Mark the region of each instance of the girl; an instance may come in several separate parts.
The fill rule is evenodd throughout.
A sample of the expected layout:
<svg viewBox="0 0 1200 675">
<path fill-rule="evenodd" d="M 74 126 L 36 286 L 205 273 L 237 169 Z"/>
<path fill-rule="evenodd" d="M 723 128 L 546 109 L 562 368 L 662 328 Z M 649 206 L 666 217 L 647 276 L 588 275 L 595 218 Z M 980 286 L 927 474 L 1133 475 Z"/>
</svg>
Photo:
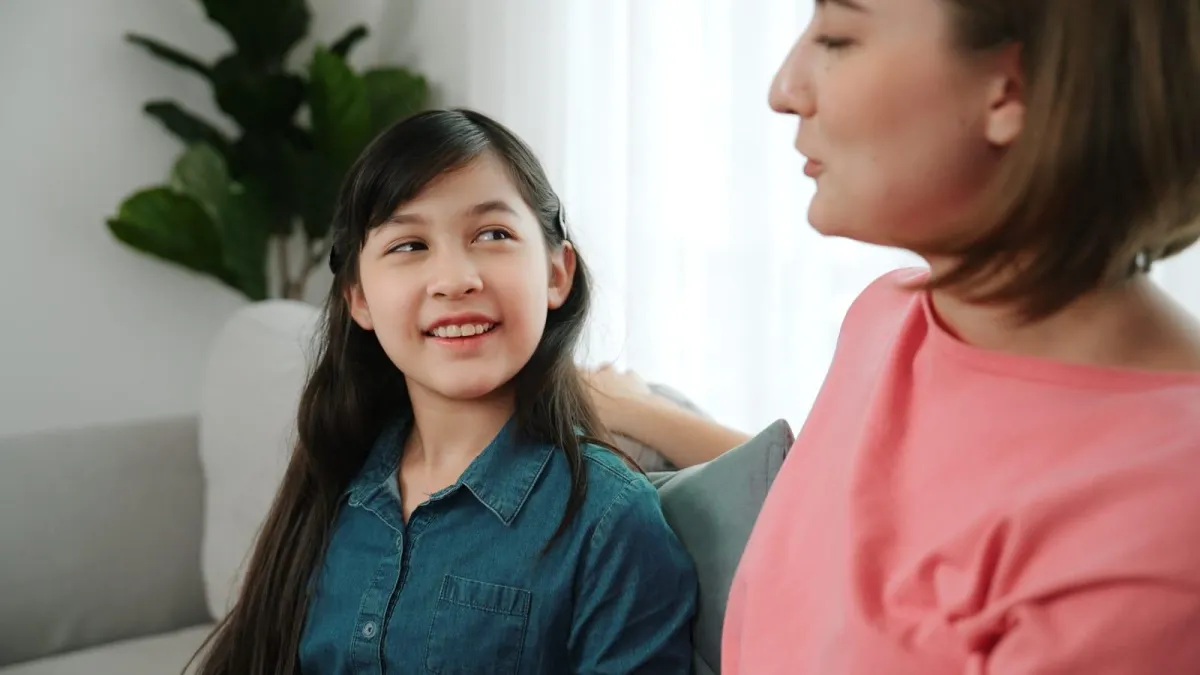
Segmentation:
<svg viewBox="0 0 1200 675">
<path fill-rule="evenodd" d="M 561 204 L 529 148 L 500 124 L 472 111 L 436 111 L 417 115 L 383 133 L 364 153 L 346 179 L 333 232 L 332 272 L 319 357 L 300 401 L 296 450 L 249 565 L 241 596 L 212 638 L 200 671 L 206 675 L 382 673 L 687 673 L 691 662 L 690 624 L 696 605 L 696 578 L 689 557 L 666 524 L 653 487 L 607 446 L 593 439 L 602 433 L 572 362 L 589 304 L 588 273 L 568 234 Z"/>
<path fill-rule="evenodd" d="M 772 108 L 800 119 L 796 145 L 817 188 L 808 219 L 821 233 L 907 249 L 926 258 L 929 270 L 890 273 L 866 289 L 848 313 L 825 385 L 759 516 L 729 597 L 722 658 L 724 675 L 1195 675 L 1200 666 L 1200 329 L 1146 274 L 1152 263 L 1189 247 L 1200 235 L 1200 0 L 818 0 L 814 19 L 779 71 L 770 96 Z M 629 407 L 618 416 L 663 440 L 687 425 L 636 402 L 635 382 L 610 372 L 602 377 Z M 724 439 L 698 422 L 689 433 L 718 453 Z"/>
</svg>

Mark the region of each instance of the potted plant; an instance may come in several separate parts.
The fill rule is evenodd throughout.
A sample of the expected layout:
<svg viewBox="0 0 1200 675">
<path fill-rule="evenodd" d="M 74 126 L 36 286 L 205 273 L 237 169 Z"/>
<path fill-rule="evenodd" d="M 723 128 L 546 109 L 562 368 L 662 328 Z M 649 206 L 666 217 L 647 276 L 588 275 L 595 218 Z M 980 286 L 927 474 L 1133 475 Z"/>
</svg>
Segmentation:
<svg viewBox="0 0 1200 675">
<path fill-rule="evenodd" d="M 288 72 L 284 60 L 308 32 L 311 14 L 306 0 L 200 0 L 208 19 L 229 34 L 234 48 L 211 65 L 145 35 L 129 34 L 126 39 L 158 58 L 208 81 L 218 107 L 238 129 L 232 136 L 171 100 L 155 100 L 144 104 L 144 111 L 186 145 L 166 183 L 140 189 L 126 197 L 107 225 L 117 239 L 140 251 L 215 278 L 253 300 L 302 297 L 307 279 L 325 257 L 335 198 L 345 172 L 366 144 L 383 128 L 426 107 L 430 92 L 425 78 L 401 67 L 377 67 L 359 73 L 348 65 L 347 55 L 367 34 L 366 26 L 355 26 L 328 47 L 318 46 L 301 72 Z M 302 259 L 290 260 L 288 244 L 297 238 L 304 240 Z M 274 246 L 277 269 L 268 270 L 268 250 Z"/>
</svg>

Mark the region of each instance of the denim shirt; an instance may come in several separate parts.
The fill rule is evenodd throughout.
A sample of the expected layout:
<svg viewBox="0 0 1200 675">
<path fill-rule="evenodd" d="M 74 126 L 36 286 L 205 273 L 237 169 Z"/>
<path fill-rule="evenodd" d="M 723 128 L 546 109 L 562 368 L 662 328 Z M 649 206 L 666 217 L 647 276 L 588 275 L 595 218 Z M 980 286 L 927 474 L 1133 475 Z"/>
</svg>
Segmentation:
<svg viewBox="0 0 1200 675">
<path fill-rule="evenodd" d="M 692 672 L 691 624 L 697 605 L 697 578 L 691 559 L 665 521 L 654 487 L 607 450 L 589 445 L 583 449 L 587 480 L 586 498 L 570 525 L 543 557 L 540 553 L 559 525 L 569 495 L 570 473 L 565 453 L 554 447 L 517 442 L 511 420 L 455 484 L 434 494 L 403 522 L 396 476 L 408 424 L 395 424 L 381 435 L 361 471 L 347 491 L 314 585 L 300 648 L 301 669 L 306 675 L 461 674 L 672 674 Z"/>
</svg>

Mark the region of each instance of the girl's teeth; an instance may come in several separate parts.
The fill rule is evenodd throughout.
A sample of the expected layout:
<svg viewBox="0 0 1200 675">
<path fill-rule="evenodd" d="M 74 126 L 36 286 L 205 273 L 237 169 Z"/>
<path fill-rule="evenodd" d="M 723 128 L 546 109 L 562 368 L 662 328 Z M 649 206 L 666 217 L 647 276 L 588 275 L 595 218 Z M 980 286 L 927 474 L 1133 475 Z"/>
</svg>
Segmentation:
<svg viewBox="0 0 1200 675">
<path fill-rule="evenodd" d="M 442 326 L 431 331 L 435 336 L 441 338 L 448 338 L 469 337 L 487 332 L 493 328 L 495 324 L 466 324 L 462 325 Z"/>
</svg>

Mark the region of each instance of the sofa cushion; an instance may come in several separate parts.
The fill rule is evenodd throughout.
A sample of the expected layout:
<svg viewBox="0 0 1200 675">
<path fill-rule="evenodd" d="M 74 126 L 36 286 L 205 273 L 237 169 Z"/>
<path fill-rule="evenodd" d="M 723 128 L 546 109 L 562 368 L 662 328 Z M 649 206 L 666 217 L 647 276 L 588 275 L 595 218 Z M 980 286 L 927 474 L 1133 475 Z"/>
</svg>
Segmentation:
<svg viewBox="0 0 1200 675">
<path fill-rule="evenodd" d="M 224 616 L 237 598 L 245 563 L 286 469 L 295 437 L 295 422 L 300 394 L 307 376 L 309 350 L 320 314 L 315 306 L 295 301 L 275 300 L 247 305 L 232 316 L 219 333 L 211 349 L 201 387 L 199 450 L 205 478 L 205 496 L 202 569 L 209 612 L 218 619 Z"/>
<path fill-rule="evenodd" d="M 671 473 L 650 474 L 651 479 L 658 489 L 665 517 L 694 559 L 699 579 L 700 602 L 693 630 L 696 675 L 719 674 L 721 635 L 727 598 L 736 568 L 767 493 L 794 440 L 790 427 L 786 421 L 779 419 L 745 443 L 709 462 Z"/>
<path fill-rule="evenodd" d="M 207 624 L 141 639 L 122 641 L 63 655 L 29 662 L 7 668 L 0 668 L 0 675 L 178 675 L 215 626 Z"/>
<path fill-rule="evenodd" d="M 0 439 L 0 491 L 6 507 L 0 509 L 0 541 L 4 550 L 0 564 L 0 666 L 114 641 L 161 633 L 208 621 L 199 564 L 202 505 L 202 478 L 196 448 L 196 423 L 191 417 L 45 432 Z"/>
</svg>

